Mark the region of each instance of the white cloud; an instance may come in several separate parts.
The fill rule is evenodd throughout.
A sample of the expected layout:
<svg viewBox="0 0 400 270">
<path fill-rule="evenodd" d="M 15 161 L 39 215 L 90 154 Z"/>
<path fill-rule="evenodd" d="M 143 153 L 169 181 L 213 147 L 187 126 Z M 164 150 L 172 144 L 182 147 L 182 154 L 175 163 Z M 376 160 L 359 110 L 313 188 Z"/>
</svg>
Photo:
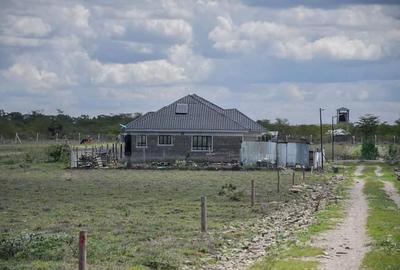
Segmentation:
<svg viewBox="0 0 400 270">
<path fill-rule="evenodd" d="M 14 36 L 4 36 L 0 35 L 0 44 L 2 44 L 8 46 L 12 46 L 31 47 L 36 47 L 44 44 L 43 40 L 35 38 L 29 38 Z"/>
<path fill-rule="evenodd" d="M 386 14 L 386 10 L 380 6 L 373 6 L 369 8 L 361 6 L 326 10 L 298 7 L 275 12 L 267 9 L 268 20 L 249 20 L 236 24 L 231 17 L 218 17 L 216 26 L 209 33 L 209 38 L 213 43 L 215 49 L 226 52 L 237 52 L 247 54 L 262 54 L 281 58 L 307 60 L 317 58 L 326 58 L 338 60 L 374 60 L 381 59 L 389 55 L 395 55 L 400 53 L 398 44 L 400 35 L 400 31 L 395 29 L 400 26 L 400 21 Z"/>
<path fill-rule="evenodd" d="M 254 49 L 254 44 L 251 40 L 241 39 L 239 31 L 237 30 L 237 26 L 235 26 L 230 18 L 227 18 L 220 16 L 217 19 L 217 25 L 209 34 L 209 39 L 214 41 L 213 47 L 220 50 L 228 52 L 248 52 Z"/>
<path fill-rule="evenodd" d="M 377 44 L 368 44 L 367 42 L 357 39 L 350 39 L 345 36 L 332 36 L 330 37 L 324 37 L 313 42 L 309 42 L 303 38 L 294 39 L 289 41 L 277 42 L 277 56 L 284 58 L 305 59 L 310 59 L 318 57 L 325 57 L 340 60 L 373 60 L 380 59 L 384 55 L 382 47 Z"/>
<path fill-rule="evenodd" d="M 154 85 L 178 83 L 187 79 L 184 74 L 184 68 L 173 65 L 165 60 L 157 60 L 155 61 L 149 61 L 132 64 L 103 64 L 97 61 L 93 61 L 91 65 L 93 69 L 92 71 L 93 81 L 95 84 L 115 85 L 138 84 L 149 84 Z"/>
<path fill-rule="evenodd" d="M 36 17 L 24 16 L 6 16 L 3 20 L 0 27 L 1 31 L 6 35 L 10 36 L 29 37 L 42 37 L 50 33 L 51 29 L 50 25 L 46 23 L 40 18 Z"/>
<path fill-rule="evenodd" d="M 29 92 L 33 93 L 40 92 L 45 92 L 51 90 L 59 84 L 59 79 L 56 73 L 43 69 L 41 69 L 30 63 L 17 63 L 10 67 L 7 71 L 3 72 L 3 74 L 7 79 L 16 84 L 22 85 L 28 93 Z"/>
<path fill-rule="evenodd" d="M 192 29 L 191 25 L 184 20 L 180 19 L 147 19 L 138 22 L 138 26 L 143 27 L 147 31 L 160 35 L 177 39 L 181 41 L 188 42 L 192 42 Z"/>
<path fill-rule="evenodd" d="M 212 69 L 212 61 L 194 53 L 190 47 L 186 45 L 175 45 L 169 49 L 169 61 L 173 64 L 179 66 L 183 68 L 187 78 L 193 81 L 199 81 L 203 80 L 207 78 Z"/>
<path fill-rule="evenodd" d="M 89 25 L 89 21 L 90 13 L 89 9 L 88 9 L 81 5 L 77 5 L 70 9 L 66 9 L 65 11 L 67 15 L 73 24 L 77 27 L 82 29 L 86 29 L 90 28 Z"/>
<path fill-rule="evenodd" d="M 126 29 L 122 24 L 111 21 L 106 21 L 104 24 L 104 34 L 110 37 L 118 37 L 123 35 L 126 31 Z"/>
</svg>

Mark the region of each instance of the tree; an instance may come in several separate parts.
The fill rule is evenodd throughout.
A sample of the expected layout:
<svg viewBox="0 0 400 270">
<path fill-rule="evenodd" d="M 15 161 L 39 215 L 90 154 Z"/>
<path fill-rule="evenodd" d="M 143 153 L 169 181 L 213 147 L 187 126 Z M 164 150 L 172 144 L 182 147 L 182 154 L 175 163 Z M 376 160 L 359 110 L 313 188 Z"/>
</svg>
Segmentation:
<svg viewBox="0 0 400 270">
<path fill-rule="evenodd" d="M 360 131 L 364 139 L 368 141 L 372 139 L 376 133 L 377 130 L 380 123 L 379 117 L 370 114 L 366 114 L 366 115 L 360 117 L 358 123 L 357 121 L 356 126 Z"/>
<path fill-rule="evenodd" d="M 380 124 L 379 117 L 369 114 L 366 115 L 361 117 L 360 117 L 359 121 L 356 123 L 357 129 L 358 127 L 364 139 L 362 146 L 361 153 L 361 157 L 364 159 L 369 160 L 373 160 L 377 158 L 378 154 L 378 150 L 376 146 L 375 145 L 374 135 L 375 135 L 379 125 Z"/>
<path fill-rule="evenodd" d="M 278 126 L 289 126 L 289 122 L 288 119 L 284 118 L 277 118 L 276 117 L 275 122 L 274 124 Z"/>
</svg>

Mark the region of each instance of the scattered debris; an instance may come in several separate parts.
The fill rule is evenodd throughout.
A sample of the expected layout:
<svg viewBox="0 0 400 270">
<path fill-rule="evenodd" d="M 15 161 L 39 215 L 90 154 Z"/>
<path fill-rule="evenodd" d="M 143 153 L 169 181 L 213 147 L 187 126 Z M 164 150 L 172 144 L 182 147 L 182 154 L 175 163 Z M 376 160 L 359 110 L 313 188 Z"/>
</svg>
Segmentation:
<svg viewBox="0 0 400 270">
<path fill-rule="evenodd" d="M 395 176 L 396 176 L 398 181 L 400 181 L 400 168 L 395 168 L 394 170 Z"/>
</svg>

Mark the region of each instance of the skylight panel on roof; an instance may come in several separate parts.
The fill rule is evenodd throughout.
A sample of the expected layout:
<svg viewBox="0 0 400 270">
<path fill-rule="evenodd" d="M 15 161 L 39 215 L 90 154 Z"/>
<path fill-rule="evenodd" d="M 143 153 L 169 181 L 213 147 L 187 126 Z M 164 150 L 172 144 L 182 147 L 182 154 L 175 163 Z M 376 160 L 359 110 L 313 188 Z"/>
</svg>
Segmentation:
<svg viewBox="0 0 400 270">
<path fill-rule="evenodd" d="M 188 112 L 188 104 L 181 103 L 177 103 L 176 106 L 176 114 L 187 114 Z"/>
</svg>

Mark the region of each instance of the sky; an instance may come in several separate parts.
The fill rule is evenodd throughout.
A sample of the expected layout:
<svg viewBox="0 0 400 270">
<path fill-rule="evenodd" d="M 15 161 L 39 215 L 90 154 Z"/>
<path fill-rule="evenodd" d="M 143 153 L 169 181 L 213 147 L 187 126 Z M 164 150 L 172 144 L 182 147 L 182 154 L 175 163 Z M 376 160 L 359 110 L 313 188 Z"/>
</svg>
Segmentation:
<svg viewBox="0 0 400 270">
<path fill-rule="evenodd" d="M 218 1 L 193 0 L 139 1 L 106 0 L 66 1 L 15 1 L 1 0 L 0 5 L 0 109 L 27 113 L 33 110 L 41 110 L 47 114 L 55 114 L 58 108 L 71 115 L 85 115 L 128 113 L 154 111 L 190 93 L 195 93 L 225 108 L 236 108 L 254 119 L 288 118 L 291 124 L 319 123 L 319 107 L 324 108 L 324 122 L 329 122 L 336 109 L 343 106 L 350 109 L 350 120 L 356 122 L 359 116 L 369 113 L 380 116 L 381 120 L 391 123 L 400 118 L 400 1 L 311 0 L 307 1 L 276 0 Z"/>
</svg>

